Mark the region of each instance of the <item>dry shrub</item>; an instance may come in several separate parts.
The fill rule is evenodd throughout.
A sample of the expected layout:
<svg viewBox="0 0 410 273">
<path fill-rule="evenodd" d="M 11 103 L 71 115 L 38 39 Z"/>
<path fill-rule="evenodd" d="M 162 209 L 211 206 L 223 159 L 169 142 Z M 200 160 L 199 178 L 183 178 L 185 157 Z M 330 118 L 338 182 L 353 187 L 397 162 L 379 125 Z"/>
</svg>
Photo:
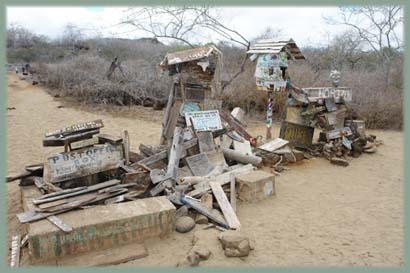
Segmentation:
<svg viewBox="0 0 410 273">
<path fill-rule="evenodd" d="M 49 64 L 44 74 L 46 80 L 45 83 L 48 87 L 59 90 L 60 95 L 67 96 L 71 96 L 81 101 L 92 103 L 110 103 L 123 105 L 131 103 L 141 103 L 146 97 L 161 98 L 165 97 L 169 90 L 170 80 L 168 76 L 159 71 L 159 68 L 146 61 L 142 60 L 138 62 L 126 61 L 122 63 L 124 75 L 117 69 L 109 81 L 105 76 L 110 65 L 110 61 L 104 59 L 98 56 L 87 54 L 76 56 L 69 60 L 54 64 Z"/>
</svg>

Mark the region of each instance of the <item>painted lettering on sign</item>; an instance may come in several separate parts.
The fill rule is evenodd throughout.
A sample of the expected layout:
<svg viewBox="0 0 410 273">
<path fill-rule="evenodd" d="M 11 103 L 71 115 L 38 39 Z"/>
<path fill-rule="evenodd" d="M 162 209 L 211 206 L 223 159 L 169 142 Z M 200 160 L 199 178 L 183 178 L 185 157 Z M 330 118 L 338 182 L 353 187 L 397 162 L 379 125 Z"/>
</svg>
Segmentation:
<svg viewBox="0 0 410 273">
<path fill-rule="evenodd" d="M 280 133 L 280 137 L 283 139 L 287 140 L 296 146 L 304 147 L 309 146 L 312 144 L 314 129 L 313 127 L 298 125 L 299 124 L 294 124 L 287 122 L 283 122 L 281 128 Z"/>
<path fill-rule="evenodd" d="M 45 135 L 46 137 L 53 136 L 66 135 L 71 133 L 84 131 L 87 130 L 96 129 L 104 127 L 102 120 L 94 120 L 94 121 L 79 123 L 60 129 L 50 132 L 46 133 Z"/>
<path fill-rule="evenodd" d="M 309 100 L 314 101 L 318 99 L 330 98 L 333 97 L 337 103 L 342 99 L 348 102 L 352 101 L 352 90 L 349 88 L 342 87 L 338 88 L 328 87 L 323 87 L 321 88 L 304 88 L 302 89 L 305 94 L 309 97 Z"/>
<path fill-rule="evenodd" d="M 96 146 L 75 151 L 57 154 L 52 156 L 47 159 L 47 163 L 50 177 L 50 182 L 58 182 L 80 177 L 108 170 L 117 168 L 121 162 L 123 156 L 122 145 L 115 146 L 108 144 L 100 146 Z"/>
<path fill-rule="evenodd" d="M 212 131 L 222 129 L 222 125 L 220 117 L 219 112 L 218 110 L 207 110 L 209 111 L 205 111 L 189 112 L 185 113 L 185 117 L 187 125 L 188 126 L 194 125 L 193 126 L 196 131 Z M 193 124 L 191 124 L 191 119 L 192 121 Z"/>
</svg>

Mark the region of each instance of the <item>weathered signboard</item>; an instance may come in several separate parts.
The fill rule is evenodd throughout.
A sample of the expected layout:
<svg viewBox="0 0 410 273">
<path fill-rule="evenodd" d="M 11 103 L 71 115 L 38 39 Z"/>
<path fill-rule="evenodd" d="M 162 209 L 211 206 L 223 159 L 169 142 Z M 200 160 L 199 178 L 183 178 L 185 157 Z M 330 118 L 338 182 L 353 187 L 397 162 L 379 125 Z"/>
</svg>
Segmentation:
<svg viewBox="0 0 410 273">
<path fill-rule="evenodd" d="M 70 143 L 69 145 L 71 150 L 74 150 L 86 147 L 91 146 L 95 144 L 98 144 L 99 141 L 97 137 L 93 137 L 91 138 L 82 140 Z"/>
<path fill-rule="evenodd" d="M 205 111 L 189 112 L 185 113 L 185 117 L 187 126 L 193 126 L 196 131 L 213 131 L 222 129 L 221 119 L 220 118 L 219 111 L 217 110 L 207 110 L 209 111 Z"/>
<path fill-rule="evenodd" d="M 347 87 L 314 87 L 310 88 L 302 88 L 302 91 L 308 96 L 308 100 L 311 102 L 316 102 L 320 99 L 330 98 L 333 97 L 335 101 L 335 103 L 350 102 L 352 101 L 352 89 Z"/>
<path fill-rule="evenodd" d="M 282 121 L 282 123 L 280 131 L 280 138 L 287 140 L 295 146 L 304 148 L 312 145 L 313 136 L 314 132 L 314 128 L 313 127 L 305 126 L 288 122 L 284 121 Z"/>
<path fill-rule="evenodd" d="M 74 124 L 70 126 L 47 133 L 45 135 L 46 137 L 55 136 L 63 136 L 74 133 L 77 133 L 94 129 L 98 129 L 104 127 L 103 123 L 101 119 L 92 121 L 88 122 L 85 122 Z"/>
<path fill-rule="evenodd" d="M 47 160 L 45 167 L 47 167 L 47 180 L 52 183 L 54 183 L 76 178 L 82 177 L 108 170 L 118 168 L 123 158 L 123 151 L 121 144 L 116 146 L 108 144 L 91 147 L 74 151 L 61 153 L 50 156 Z"/>
<path fill-rule="evenodd" d="M 348 136 L 352 135 L 352 132 L 350 128 L 349 127 L 345 127 L 341 129 L 338 129 L 332 130 L 326 133 L 326 136 L 328 140 L 330 140 L 343 137 L 344 136 Z"/>
</svg>

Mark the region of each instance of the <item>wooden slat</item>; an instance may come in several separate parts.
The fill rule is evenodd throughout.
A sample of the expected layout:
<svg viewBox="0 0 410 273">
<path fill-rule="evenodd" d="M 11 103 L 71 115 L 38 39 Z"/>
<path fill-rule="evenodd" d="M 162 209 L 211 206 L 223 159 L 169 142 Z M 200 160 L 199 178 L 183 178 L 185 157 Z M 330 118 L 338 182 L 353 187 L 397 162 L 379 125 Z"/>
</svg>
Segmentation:
<svg viewBox="0 0 410 273">
<path fill-rule="evenodd" d="M 236 212 L 236 178 L 232 175 L 231 174 L 230 189 L 230 201 L 233 211 Z"/>
<path fill-rule="evenodd" d="M 37 205 L 54 201 L 64 199 L 70 197 L 76 196 L 95 191 L 108 187 L 119 184 L 120 182 L 119 180 L 113 179 L 115 180 L 111 180 L 91 186 L 83 190 L 72 192 L 51 197 L 44 199 L 35 199 L 34 198 L 33 203 Z"/>
<path fill-rule="evenodd" d="M 97 137 L 93 137 L 91 138 L 90 138 L 78 141 L 72 142 L 69 144 L 70 148 L 70 150 L 74 150 L 83 148 L 87 147 L 92 146 L 95 144 L 98 144 L 98 139 Z"/>
<path fill-rule="evenodd" d="M 75 133 L 87 131 L 104 127 L 103 123 L 101 119 L 99 119 L 94 121 L 78 123 L 67 127 L 50 132 L 49 132 L 45 134 L 46 137 L 53 136 L 58 136 L 63 135 L 63 136 Z"/>
<path fill-rule="evenodd" d="M 100 134 L 98 135 L 97 136 L 98 140 L 100 144 L 102 144 L 109 143 L 113 145 L 117 145 L 121 143 L 124 140 L 120 137 L 115 136 L 108 134 Z"/>
<path fill-rule="evenodd" d="M 96 129 L 92 130 L 80 133 L 70 135 L 62 137 L 53 136 L 47 137 L 43 139 L 43 146 L 46 147 L 63 146 L 67 145 L 72 142 L 76 141 L 90 138 L 94 135 L 100 133 L 99 129 Z"/>
<path fill-rule="evenodd" d="M 213 182 L 209 182 L 210 186 L 215 197 L 218 203 L 227 222 L 231 229 L 239 229 L 240 227 L 240 223 L 229 201 L 220 184 L 217 182 L 211 181 Z"/>
<path fill-rule="evenodd" d="M 222 227 L 229 228 L 229 226 L 226 222 L 220 215 L 216 213 L 211 209 L 206 206 L 200 202 L 195 201 L 190 199 L 185 196 L 181 197 L 181 202 L 186 205 L 190 207 L 209 218 L 211 220 L 222 226 Z"/>
<path fill-rule="evenodd" d="M 10 267 L 19 267 L 20 261 L 20 252 L 21 240 L 21 236 L 19 233 L 15 233 L 12 237 L 11 246 L 10 265 Z"/>
<path fill-rule="evenodd" d="M 53 224 L 63 231 L 63 232 L 68 233 L 73 231 L 72 227 L 71 227 L 65 223 L 59 218 L 53 215 L 52 216 L 48 216 L 47 219 L 48 220 Z"/>
<path fill-rule="evenodd" d="M 129 135 L 127 130 L 124 130 L 123 135 L 123 142 L 124 152 L 125 164 L 129 165 L 128 164 L 130 163 L 129 158 L 130 144 Z"/>
<path fill-rule="evenodd" d="M 235 169 L 212 178 L 214 181 L 218 181 L 218 183 L 222 186 L 230 182 L 231 176 L 232 175 L 236 177 L 237 176 L 241 174 L 249 173 L 251 171 L 255 169 L 251 164 L 248 164 Z M 197 197 L 200 196 L 205 193 L 211 189 L 209 185 L 209 179 L 205 179 L 205 181 L 197 184 L 196 183 L 195 188 L 196 189 L 186 194 L 193 197 Z"/>
</svg>

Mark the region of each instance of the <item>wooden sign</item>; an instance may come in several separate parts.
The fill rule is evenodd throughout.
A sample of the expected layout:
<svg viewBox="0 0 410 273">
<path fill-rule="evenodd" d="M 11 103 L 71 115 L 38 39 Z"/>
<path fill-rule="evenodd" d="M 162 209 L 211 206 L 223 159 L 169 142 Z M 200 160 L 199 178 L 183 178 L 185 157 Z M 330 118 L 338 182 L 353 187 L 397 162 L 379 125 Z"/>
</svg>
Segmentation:
<svg viewBox="0 0 410 273">
<path fill-rule="evenodd" d="M 221 118 L 220 120 L 219 111 L 217 110 L 208 110 L 208 111 L 186 112 L 185 115 L 186 123 L 188 127 L 193 125 L 194 129 L 197 131 L 213 131 L 222 129 Z M 191 119 L 192 121 L 193 124 L 191 124 Z"/>
<path fill-rule="evenodd" d="M 115 146 L 108 144 L 96 146 L 78 150 L 56 154 L 48 158 L 45 166 L 47 166 L 47 181 L 54 183 L 64 181 L 70 179 L 82 177 L 108 170 L 118 168 L 123 158 L 123 150 L 121 145 Z"/>
<path fill-rule="evenodd" d="M 341 138 L 343 136 L 348 136 L 352 135 L 352 132 L 350 128 L 349 127 L 345 127 L 341 129 L 338 129 L 332 130 L 326 133 L 326 136 L 328 140 L 336 139 L 337 138 Z"/>
<path fill-rule="evenodd" d="M 257 148 L 270 152 L 272 152 L 284 146 L 289 143 L 289 141 L 279 138 L 277 138 L 260 146 Z"/>
<path fill-rule="evenodd" d="M 70 149 L 73 150 L 74 150 L 86 147 L 96 145 L 94 144 L 98 144 L 99 140 L 97 137 L 93 137 L 91 138 L 74 142 L 70 143 Z"/>
<path fill-rule="evenodd" d="M 347 87 L 336 87 L 338 88 L 330 87 L 315 87 L 313 88 L 302 88 L 302 91 L 308 96 L 308 100 L 311 102 L 316 102 L 320 99 L 330 98 L 334 98 L 335 103 L 340 103 L 344 101 L 347 102 L 351 102 L 352 100 L 352 89 Z"/>
<path fill-rule="evenodd" d="M 90 130 L 94 129 L 98 129 L 104 127 L 103 123 L 101 119 L 92 121 L 88 122 L 85 122 L 74 124 L 70 126 L 47 133 L 45 135 L 46 137 L 55 136 L 62 136 L 71 134 Z"/>
<path fill-rule="evenodd" d="M 313 136 L 314 132 L 314 128 L 312 127 L 295 124 L 289 122 L 283 121 L 281 126 L 280 133 L 280 138 L 287 140 L 295 146 L 304 148 L 312 145 Z"/>
</svg>

